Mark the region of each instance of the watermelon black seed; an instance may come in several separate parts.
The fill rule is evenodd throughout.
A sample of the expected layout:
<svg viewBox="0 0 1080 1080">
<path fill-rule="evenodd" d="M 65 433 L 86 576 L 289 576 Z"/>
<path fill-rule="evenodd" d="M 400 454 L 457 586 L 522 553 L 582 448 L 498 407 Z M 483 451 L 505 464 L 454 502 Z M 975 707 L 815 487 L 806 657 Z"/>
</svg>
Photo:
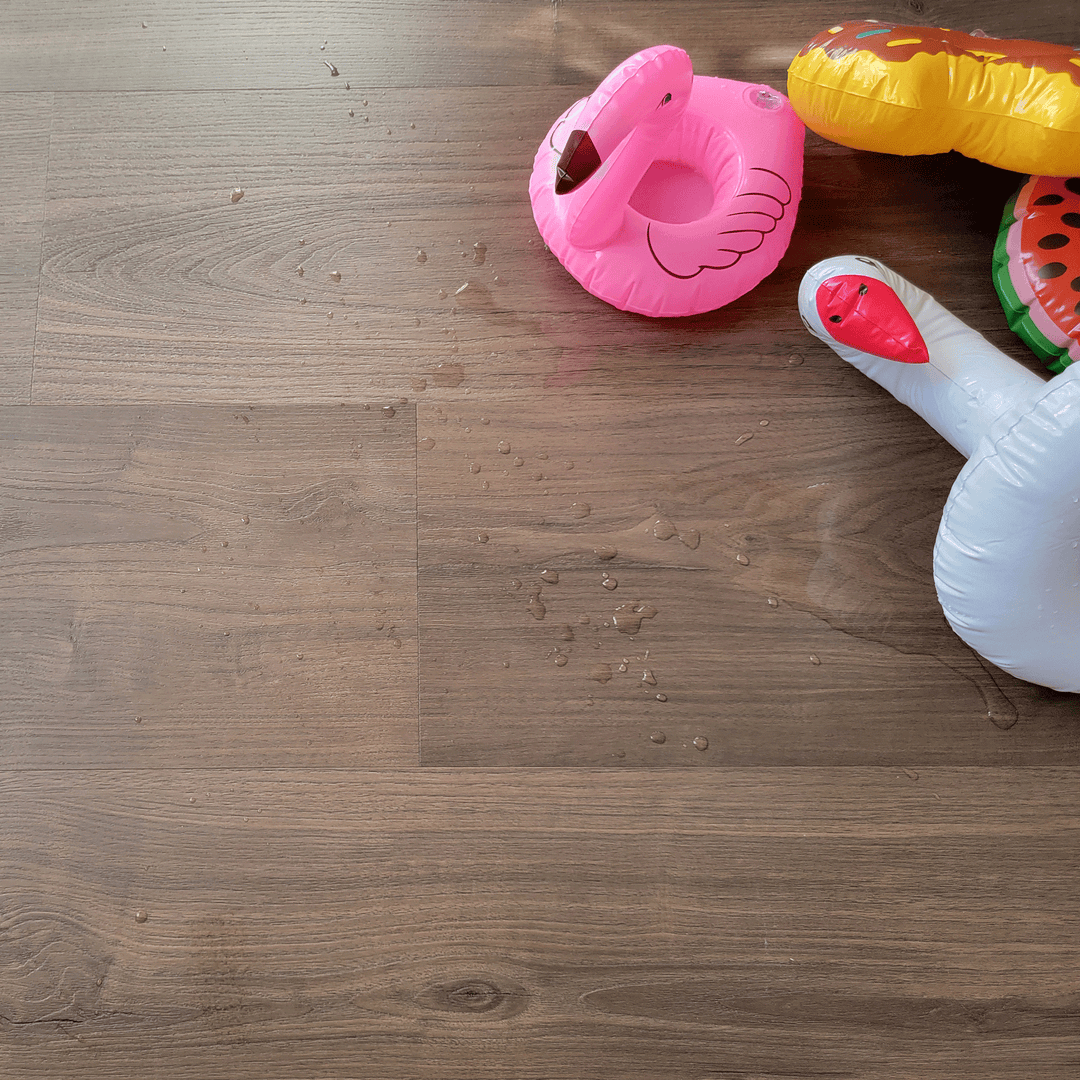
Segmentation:
<svg viewBox="0 0 1080 1080">
<path fill-rule="evenodd" d="M 1067 267 L 1064 263 L 1056 262 L 1052 262 L 1046 264 L 1039 268 L 1038 275 L 1041 279 L 1051 279 L 1059 277 L 1066 272 Z"/>
<path fill-rule="evenodd" d="M 1033 205 L 1040 206 L 1057 205 L 1064 201 L 1063 196 L 1052 193 L 1040 197 L 1034 201 Z"/>
<path fill-rule="evenodd" d="M 1069 243 L 1069 237 L 1060 233 L 1051 233 L 1039 239 L 1038 243 L 1038 247 L 1045 250 L 1052 250 L 1061 248 L 1065 246 Z"/>
<path fill-rule="evenodd" d="M 1071 280 L 1070 287 L 1073 291 L 1080 292 L 1080 276 Z"/>
<path fill-rule="evenodd" d="M 1062 215 L 1061 218 L 1062 223 L 1072 228 L 1080 228 L 1080 213 L 1073 212 L 1069 212 Z"/>
<path fill-rule="evenodd" d="M 1065 186 L 1067 190 L 1074 194 L 1080 194 L 1080 177 L 1073 177 L 1065 181 Z"/>
</svg>

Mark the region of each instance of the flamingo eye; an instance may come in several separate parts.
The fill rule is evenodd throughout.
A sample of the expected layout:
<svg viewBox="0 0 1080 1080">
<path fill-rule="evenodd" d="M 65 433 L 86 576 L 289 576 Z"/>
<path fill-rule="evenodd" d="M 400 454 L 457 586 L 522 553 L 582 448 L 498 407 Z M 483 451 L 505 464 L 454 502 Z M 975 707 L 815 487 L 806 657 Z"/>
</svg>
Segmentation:
<svg viewBox="0 0 1080 1080">
<path fill-rule="evenodd" d="M 667 93 L 664 97 L 660 103 L 661 108 L 664 104 L 665 105 L 671 101 L 672 97 L 671 93 Z"/>
</svg>

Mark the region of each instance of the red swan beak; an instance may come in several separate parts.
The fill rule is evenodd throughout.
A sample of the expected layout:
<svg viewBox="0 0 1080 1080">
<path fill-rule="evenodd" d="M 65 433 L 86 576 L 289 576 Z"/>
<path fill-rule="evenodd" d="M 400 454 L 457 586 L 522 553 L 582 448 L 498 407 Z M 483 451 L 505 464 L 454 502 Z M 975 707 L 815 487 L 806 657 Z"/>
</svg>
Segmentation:
<svg viewBox="0 0 1080 1080">
<path fill-rule="evenodd" d="M 930 362 L 927 347 L 914 320 L 893 289 L 878 279 L 853 275 L 839 275 L 826 280 L 818 289 L 816 295 L 817 310 L 826 331 L 840 343 L 870 354 L 904 363 L 919 364 Z"/>
</svg>

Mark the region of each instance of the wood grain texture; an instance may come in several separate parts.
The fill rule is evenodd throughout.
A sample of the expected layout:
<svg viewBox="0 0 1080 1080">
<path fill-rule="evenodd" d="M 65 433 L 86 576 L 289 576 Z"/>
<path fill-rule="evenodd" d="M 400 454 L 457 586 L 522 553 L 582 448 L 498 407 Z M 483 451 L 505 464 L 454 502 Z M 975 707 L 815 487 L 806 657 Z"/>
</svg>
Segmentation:
<svg viewBox="0 0 1080 1080">
<path fill-rule="evenodd" d="M 8 766 L 217 764 L 396 764 L 416 761 L 414 415 L 406 406 L 392 419 L 377 409 L 244 408 L 7 409 L 0 412 L 0 601 L 6 614 L 0 632 L 0 737 Z"/>
<path fill-rule="evenodd" d="M 30 401 L 40 275 L 40 267 L 52 105 L 52 94 L 0 94 L 0 193 L 0 320 L 0 405 L 24 404 Z"/>
<path fill-rule="evenodd" d="M 822 0 L 727 0 L 722 6 L 706 0 L 523 0 L 468 0 L 447 4 L 416 0 L 367 0 L 360 5 L 343 0 L 225 0 L 216 4 L 205 0 L 117 0 L 101 5 L 70 5 L 61 0 L 12 0 L 5 7 L 5 35 L 0 40 L 0 91 L 60 90 L 78 92 L 168 90 L 312 89 L 333 78 L 322 62 L 326 58 L 339 69 L 339 79 L 370 87 L 527 85 L 584 82 L 594 85 L 626 56 L 662 40 L 693 49 L 696 67 L 703 73 L 754 81 L 782 78 L 791 56 L 814 34 L 838 16 L 834 5 Z M 854 2 L 845 6 L 845 18 L 887 18 L 927 25 L 973 28 L 972 19 L 1004 36 L 1069 42 L 1077 14 L 1065 0 L 1037 0 L 1021 8 L 1004 0 L 983 0 L 974 13 L 971 0 L 895 0 L 887 4 Z"/>
<path fill-rule="evenodd" d="M 776 764 L 1077 761 L 1076 698 L 1034 687 L 982 662 L 946 627 L 934 594 L 930 558 L 942 506 L 963 459 L 914 415 L 898 409 L 886 393 L 865 395 L 853 380 L 849 397 L 802 399 L 798 391 L 818 374 L 806 363 L 777 370 L 769 397 L 732 394 L 694 401 L 608 401 L 599 411 L 592 400 L 565 397 L 557 414 L 531 401 L 421 406 L 417 433 L 430 449 L 418 455 L 421 702 L 425 764 Z M 690 745 L 700 735 L 710 742 L 705 754 Z"/>
<path fill-rule="evenodd" d="M 332 87 L 302 92 L 57 95 L 58 118 L 51 157 L 34 390 L 39 403 L 150 401 L 321 400 L 417 391 L 439 364 L 456 363 L 489 394 L 525 388 L 557 393 L 571 382 L 607 394 L 667 391 L 674 376 L 682 393 L 709 393 L 728 387 L 732 372 L 810 349 L 824 356 L 827 348 L 808 339 L 794 308 L 798 282 L 809 264 L 830 254 L 867 250 L 910 277 L 1015 358 L 1035 363 L 1010 331 L 989 283 L 989 265 L 1000 212 L 1020 178 L 957 156 L 905 159 L 855 152 L 808 137 L 803 201 L 793 241 L 778 271 L 749 294 L 715 313 L 658 322 L 616 311 L 583 291 L 542 247 L 525 194 L 533 156 L 554 116 L 583 91 L 562 86 L 543 96 L 531 88 L 345 90 L 337 79 Z"/>
<path fill-rule="evenodd" d="M 0 11 L 0 1038 L 3 1080 L 565 1080 L 912 1080 L 1074 1080 L 1080 1068 L 1078 890 L 1078 702 L 988 669 L 943 626 L 929 571 L 934 529 L 961 458 L 922 422 L 804 332 L 794 304 L 801 274 L 819 258 L 851 251 L 880 257 L 1032 370 L 1040 366 L 1008 329 L 988 274 L 1000 210 L 1020 178 L 953 155 L 908 159 L 857 153 L 808 135 L 799 223 L 779 269 L 743 299 L 699 317 L 657 322 L 611 310 L 572 281 L 538 238 L 526 192 L 534 152 L 555 117 L 633 51 L 666 40 L 687 48 L 699 73 L 784 86 L 791 55 L 837 17 L 907 21 L 1076 44 L 1080 11 L 1072 0 L 894 0 L 837 7 L 822 0 L 250 0 L 8 1 Z M 642 619 L 633 637 L 605 625 L 625 603 Z"/>
<path fill-rule="evenodd" d="M 0 941 L 0 1066 L 19 1078 L 125 1076 L 544 1077 L 767 1076 L 1022 1080 L 1032 1074 L 1062 1080 L 1075 1075 L 1080 958 L 1074 907 L 1078 834 L 1073 770 L 750 770 L 711 774 L 597 771 L 256 773 L 228 770 L 0 774 L 6 859 Z"/>
</svg>

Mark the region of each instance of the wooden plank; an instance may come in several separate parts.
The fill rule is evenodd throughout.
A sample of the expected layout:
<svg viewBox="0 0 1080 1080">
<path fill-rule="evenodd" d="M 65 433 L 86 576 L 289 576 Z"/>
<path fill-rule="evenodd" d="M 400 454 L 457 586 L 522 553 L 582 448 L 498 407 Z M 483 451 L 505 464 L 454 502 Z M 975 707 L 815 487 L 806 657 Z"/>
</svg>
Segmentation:
<svg viewBox="0 0 1080 1080">
<path fill-rule="evenodd" d="M 50 94 L 0 94 L 0 143 L 5 148 L 0 158 L 0 229 L 4 235 L 0 247 L 0 405 L 28 403 L 30 399 L 38 297 L 45 196 L 52 104 Z"/>
<path fill-rule="evenodd" d="M 0 411 L 0 604 L 5 612 L 0 634 L 0 737 L 9 766 L 60 767 L 116 765 L 412 763 L 416 761 L 414 415 L 406 406 L 392 419 L 377 408 L 244 408 L 12 408 Z"/>
<path fill-rule="evenodd" d="M 802 367 L 767 399 L 742 393 L 691 401 L 563 400 L 558 413 L 529 400 L 420 406 L 418 471 L 420 668 L 423 762 L 442 765 L 1026 763 L 1080 761 L 1076 697 L 1031 686 L 981 662 L 945 625 L 933 589 L 931 558 L 940 512 L 963 459 L 918 418 L 866 381 L 845 397 L 800 399 Z"/>
<path fill-rule="evenodd" d="M 11 0 L 5 7 L 0 50 L 0 91 L 60 90 L 84 93 L 105 91 L 318 88 L 332 79 L 324 59 L 338 67 L 340 80 L 370 87 L 508 85 L 599 82 L 615 65 L 638 50 L 665 41 L 690 49 L 700 73 L 783 86 L 787 65 L 803 43 L 837 18 L 835 6 L 819 0 L 796 3 L 729 0 L 720 8 L 709 0 L 667 0 L 662 4 L 632 0 L 459 0 L 451 5 L 418 0 L 368 0 L 361 6 L 341 0 L 256 0 L 242 4 L 236 0 L 151 0 L 94 5 L 72 5 L 61 0 Z M 1071 44 L 1080 28 L 1070 0 L 1041 0 L 1020 8 L 1004 0 L 983 0 L 975 18 L 999 36 L 1022 36 Z M 971 0 L 946 0 L 928 5 L 919 1 L 889 12 L 872 3 L 852 3 L 844 10 L 844 18 L 875 18 L 888 14 L 923 25 L 971 26 Z"/>
<path fill-rule="evenodd" d="M 548 125 L 575 93 L 493 89 L 389 92 L 377 97 L 336 87 L 316 94 L 260 93 L 221 95 L 59 95 L 49 180 L 34 400 L 43 403 L 260 400 L 365 400 L 375 394 L 412 394 L 439 382 L 438 365 L 454 365 L 468 384 L 495 395 L 527 387 L 558 397 L 570 386 L 594 393 L 714 393 L 754 371 L 762 394 L 789 359 L 832 354 L 805 333 L 794 300 L 802 273 L 817 258 L 849 251 L 871 253 L 910 277 L 1016 358 L 1036 363 L 1008 328 L 988 277 L 1000 210 L 1019 178 L 961 158 L 895 159 L 808 141 L 805 193 L 795 238 L 779 269 L 750 294 L 717 311 L 689 319 L 656 321 L 619 312 L 584 292 L 542 245 L 525 192 L 533 154 Z"/>
<path fill-rule="evenodd" d="M 479 1078 L 769 1076 L 1027 1080 L 1035 1060 L 1040 1077 L 1062 1080 L 1075 1076 L 1080 959 L 1076 920 L 1078 817 L 1075 769 L 733 770 L 722 773 L 588 770 L 351 772 L 198 770 L 0 773 L 0 825 L 7 865 L 0 887 L 0 1068 L 18 1078 L 188 1076 L 240 1077 Z"/>
</svg>

